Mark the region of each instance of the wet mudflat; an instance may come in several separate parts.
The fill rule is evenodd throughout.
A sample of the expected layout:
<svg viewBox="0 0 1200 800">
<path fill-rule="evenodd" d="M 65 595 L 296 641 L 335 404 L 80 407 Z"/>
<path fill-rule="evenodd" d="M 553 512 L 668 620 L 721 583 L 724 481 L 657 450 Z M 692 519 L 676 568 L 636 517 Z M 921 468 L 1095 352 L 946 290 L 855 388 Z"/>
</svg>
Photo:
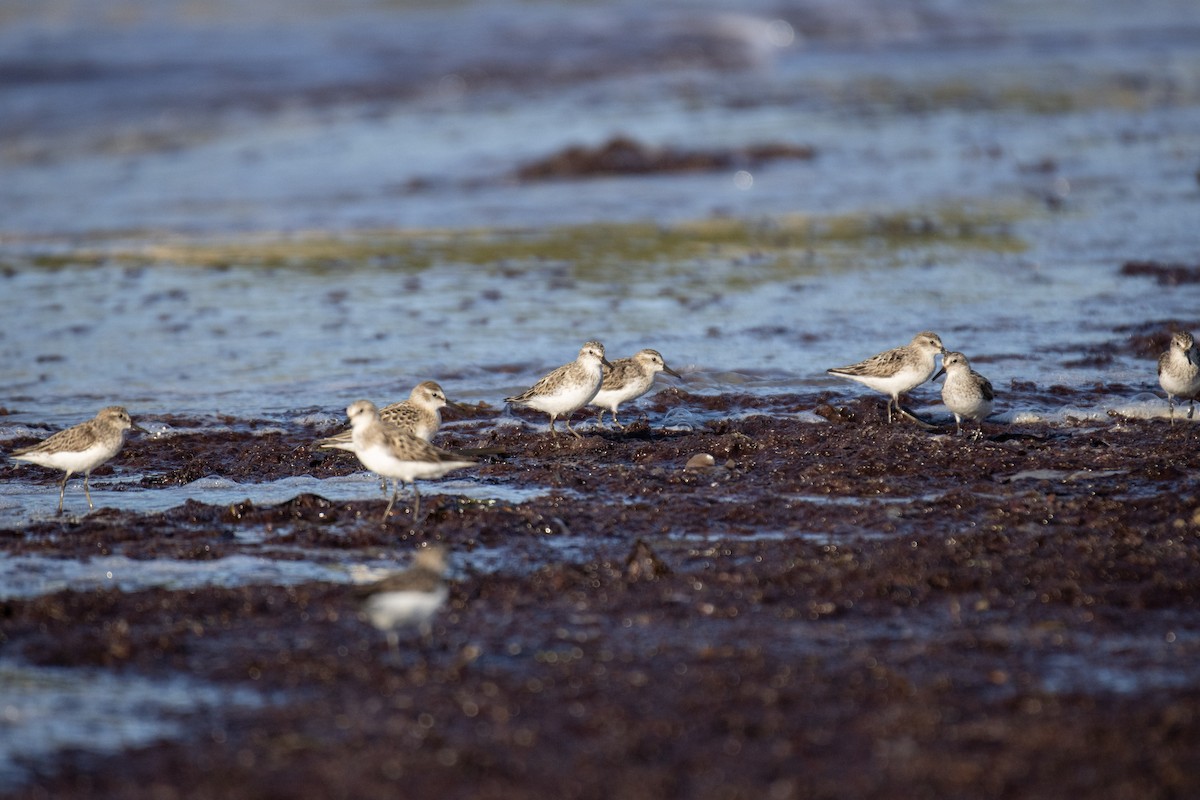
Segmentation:
<svg viewBox="0 0 1200 800">
<path fill-rule="evenodd" d="M 1200 751 L 1200 499 L 1189 476 L 1198 467 L 1195 424 L 1125 418 L 990 426 L 981 440 L 882 422 L 882 399 L 822 394 L 690 397 L 673 388 L 640 405 L 652 421 L 678 403 L 705 403 L 730 415 L 690 430 L 663 430 L 630 412 L 626 431 L 596 431 L 580 420 L 581 441 L 482 417 L 444 432 L 443 446 L 497 448 L 472 471 L 484 484 L 545 486 L 545 494 L 519 504 L 425 494 L 417 529 L 406 509 L 383 525 L 381 494 L 341 503 L 306 494 L 276 506 L 188 504 L 156 515 L 102 510 L 81 519 L 43 521 L 0 535 L 5 554 L 218 560 L 244 553 L 279 559 L 392 554 L 401 565 L 420 542 L 442 542 L 456 563 L 451 596 L 428 641 L 408 636 L 397 655 L 361 617 L 345 583 L 66 592 L 0 603 L 2 651 L 34 665 L 97 668 L 132 678 L 179 675 L 261 693 L 262 705 L 186 715 L 184 737 L 111 755 L 60 753 L 12 796 L 235 797 L 270 796 L 620 797 L 1188 796 L 1200 789 L 1194 754 Z M 250 482 L 304 471 L 320 477 L 357 472 L 353 456 L 312 451 L 313 432 L 300 427 L 247 439 L 236 432 L 128 442 L 120 467 L 143 471 L 147 487 L 216 474 Z M 712 468 L 684 469 L 698 452 L 713 455 Z M 476 556 L 498 549 L 505 556 L 484 570 Z M 798 421 L 801 410 L 827 418 L 828 424 Z"/>
</svg>

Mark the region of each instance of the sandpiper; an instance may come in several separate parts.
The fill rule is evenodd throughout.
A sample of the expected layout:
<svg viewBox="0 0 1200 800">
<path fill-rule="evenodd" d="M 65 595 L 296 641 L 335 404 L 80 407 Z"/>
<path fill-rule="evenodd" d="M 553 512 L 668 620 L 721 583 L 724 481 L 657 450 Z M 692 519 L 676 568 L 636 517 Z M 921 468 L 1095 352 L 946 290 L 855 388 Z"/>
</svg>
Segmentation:
<svg viewBox="0 0 1200 800">
<path fill-rule="evenodd" d="M 1185 398 L 1189 400 L 1188 419 L 1193 417 L 1195 397 L 1200 391 L 1200 355 L 1196 348 L 1192 333 L 1180 331 L 1173 335 L 1168 350 L 1160 355 L 1158 361 L 1158 377 L 1160 385 L 1167 392 L 1170 421 L 1174 424 L 1174 397 Z"/>
<path fill-rule="evenodd" d="M 451 470 L 469 466 L 477 462 L 473 459 L 440 449 L 419 438 L 383 422 L 375 405 L 367 400 L 359 400 L 349 406 L 346 411 L 352 426 L 352 450 L 364 466 L 382 477 L 394 479 L 394 489 L 383 516 L 385 522 L 397 498 L 401 482 L 411 484 L 414 497 L 413 516 L 414 522 L 419 518 L 420 496 L 415 479 L 441 477 Z"/>
<path fill-rule="evenodd" d="M 441 386 L 433 381 L 424 381 L 412 389 L 408 399 L 384 407 L 379 413 L 382 421 L 425 441 L 431 441 L 438 431 L 442 422 L 440 410 L 446 407 L 465 412 L 463 407 L 449 400 Z M 352 430 L 345 430 L 331 437 L 319 441 L 318 445 L 323 448 L 353 451 Z"/>
<path fill-rule="evenodd" d="M 123 446 L 127 433 L 131 428 L 144 433 L 145 429 L 134 423 L 125 408 L 118 406 L 102 408 L 94 418 L 54 434 L 37 444 L 10 453 L 10 458 L 65 471 L 60 487 L 60 496 L 57 513 L 62 514 L 67 481 L 73 473 L 83 472 L 85 493 L 90 510 L 94 508 L 89 489 L 90 472 L 115 456 Z"/>
<path fill-rule="evenodd" d="M 387 576 L 375 582 L 358 587 L 357 594 L 364 598 L 363 612 L 372 625 L 386 634 L 390 650 L 398 651 L 399 630 L 415 626 L 426 639 L 431 631 L 430 620 L 444 605 L 450 593 L 444 579 L 447 568 L 447 556 L 444 547 L 434 545 L 419 549 L 414 553 L 412 565 L 408 569 Z"/>
<path fill-rule="evenodd" d="M 611 362 L 611 367 L 605 372 L 600 389 L 588 404 L 600 409 L 597 422 L 602 425 L 604 411 L 609 409 L 614 424 L 619 428 L 624 428 L 617 419 L 617 408 L 622 403 L 640 397 L 650 389 L 658 372 L 664 372 L 678 378 L 682 377 L 667 365 L 659 352 L 653 349 L 643 349 L 630 358 L 617 359 Z"/>
<path fill-rule="evenodd" d="M 888 422 L 892 422 L 892 407 L 895 406 L 897 413 L 922 424 L 923 422 L 901 407 L 899 398 L 903 394 L 928 380 L 934 373 L 936 366 L 936 356 L 946 352 L 938 334 L 928 331 L 916 334 L 908 345 L 887 350 L 855 364 L 827 370 L 829 374 L 857 381 L 890 397 L 887 408 Z"/>
<path fill-rule="evenodd" d="M 941 391 L 943 402 L 954 415 L 956 422 L 956 434 L 961 433 L 961 420 L 964 418 L 978 422 L 980 427 L 975 436 L 981 436 L 983 420 L 991 413 L 994 407 L 994 390 L 989 380 L 971 368 L 967 358 L 960 352 L 948 352 L 943 356 L 942 367 L 934 377 L 934 381 L 944 373 L 946 378 Z"/>
<path fill-rule="evenodd" d="M 602 367 L 612 367 L 605 357 L 603 344 L 593 340 L 585 343 L 580 350 L 576 360 L 556 369 L 542 378 L 529 389 L 518 395 L 506 398 L 507 403 L 522 405 L 548 413 L 550 417 L 550 434 L 555 434 L 554 423 L 559 416 L 563 416 L 567 430 L 577 438 L 582 438 L 570 425 L 570 416 L 594 398 L 600 389 L 603 377 Z"/>
</svg>

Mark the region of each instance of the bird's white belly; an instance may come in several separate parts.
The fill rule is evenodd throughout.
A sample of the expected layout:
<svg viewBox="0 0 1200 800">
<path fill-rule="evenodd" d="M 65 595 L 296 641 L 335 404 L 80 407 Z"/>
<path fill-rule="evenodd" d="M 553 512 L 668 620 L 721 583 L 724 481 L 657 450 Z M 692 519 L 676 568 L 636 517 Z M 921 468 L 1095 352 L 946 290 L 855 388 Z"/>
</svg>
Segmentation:
<svg viewBox="0 0 1200 800">
<path fill-rule="evenodd" d="M 442 586 L 433 592 L 407 591 L 381 592 L 370 597 L 364 605 L 364 609 L 372 625 L 380 629 L 389 629 L 409 625 L 418 625 L 430 619 L 441 607 L 449 596 L 448 587 Z"/>
<path fill-rule="evenodd" d="M 648 391 L 653 379 L 646 381 L 634 381 L 615 389 L 602 389 L 589 401 L 590 405 L 605 408 L 611 408 L 631 399 L 638 397 Z"/>
<path fill-rule="evenodd" d="M 948 391 L 943 393 L 943 401 L 950 411 L 962 417 L 978 421 L 985 419 L 993 410 L 994 402 L 978 394 L 954 394 Z"/>
<path fill-rule="evenodd" d="M 843 374 L 842 377 L 848 377 L 882 393 L 893 395 L 902 394 L 922 384 L 932 376 L 934 370 L 932 366 L 928 368 L 902 370 L 888 376 L 870 375 L 851 375 Z"/>
<path fill-rule="evenodd" d="M 113 447 L 96 444 L 86 449 L 81 451 L 34 452 L 14 457 L 19 460 L 23 460 L 43 466 L 71 472 L 85 472 L 110 459 L 117 452 Z"/>
<path fill-rule="evenodd" d="M 1200 391 L 1200 375 L 1184 373 L 1183 375 L 1178 375 L 1167 372 L 1163 372 L 1160 376 L 1160 384 L 1167 393 L 1177 396 L 1191 397 Z"/>
<path fill-rule="evenodd" d="M 595 382 L 560 387 L 552 393 L 539 395 L 530 398 L 525 404 L 530 407 L 545 413 L 558 415 L 572 412 L 584 406 L 597 394 L 601 381 L 601 376 L 597 375 Z"/>
<path fill-rule="evenodd" d="M 383 446 L 378 445 L 358 449 L 357 454 L 362 464 L 373 472 L 386 477 L 397 479 L 410 483 L 417 477 L 424 477 L 426 473 L 421 470 L 422 463 L 418 462 L 402 460 L 395 457 L 389 449 Z"/>
</svg>

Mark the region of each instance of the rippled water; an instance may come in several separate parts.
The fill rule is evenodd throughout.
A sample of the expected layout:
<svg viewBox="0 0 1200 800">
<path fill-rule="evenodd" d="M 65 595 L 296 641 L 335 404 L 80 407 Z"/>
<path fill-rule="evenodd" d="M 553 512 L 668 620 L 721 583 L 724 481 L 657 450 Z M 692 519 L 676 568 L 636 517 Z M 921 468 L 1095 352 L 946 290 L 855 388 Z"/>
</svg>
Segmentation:
<svg viewBox="0 0 1200 800">
<path fill-rule="evenodd" d="M 146 3 L 138 14 L 105 14 L 85 3 L 57 0 L 7 12 L 0 69 L 0 283 L 8 310 L 0 323 L 0 444 L 73 424 L 116 402 L 163 436 L 174 432 L 155 416 L 186 415 L 220 428 L 231 421 L 334 426 L 352 399 L 399 400 L 420 380 L 438 379 L 453 399 L 497 405 L 597 337 L 617 356 L 651 345 L 662 351 L 690 393 L 865 392 L 824 372 L 934 328 L 998 387 L 998 421 L 1163 415 L 1152 359 L 1120 344 L 1131 332 L 1197 325 L 1195 285 L 1167 286 L 1119 272 L 1127 259 L 1195 263 L 1200 132 L 1200 15 L 1192 3 L 1161 0 L 1132 10 L 1118 2 L 1034 9 L 1022 3 L 793 6 L 664 5 L 653 11 L 615 0 L 578 9 L 499 3 L 403 8 L 362 0 L 334 14 L 319 3 L 290 4 L 282 30 L 269 14 L 211 1 L 184 15 L 174 5 Z M 525 182 L 513 178 L 520 165 L 575 143 L 594 145 L 619 132 L 653 147 L 700 149 L 779 143 L 812 145 L 817 158 L 697 172 Z M 309 485 L 199 486 L 108 493 L 100 483 L 101 503 L 154 511 L 192 496 L 274 502 Z M 17 521 L 42 514 L 44 487 L 8 480 L 0 493 L 0 512 Z M 1014 381 L 1079 390 L 1117 386 L 1083 398 L 1009 389 Z M 680 405 L 656 423 L 691 428 L 712 417 Z M 936 386 L 915 391 L 912 402 L 940 414 Z M 475 49 L 439 46 L 456 37 Z"/>
<path fill-rule="evenodd" d="M 38 772 L 48 772 L 53 755 L 63 749 L 107 755 L 183 735 L 186 728 L 181 716 L 206 711 L 213 714 L 212 735 L 221 736 L 220 709 L 261 707 L 270 701 L 260 693 L 248 689 L 213 686 L 182 676 L 158 680 L 115 674 L 103 670 L 33 667 L 8 659 L 0 659 L 0 730 L 6 734 L 0 737 L 0 790 L 12 790 L 29 781 Z"/>
<path fill-rule="evenodd" d="M 690 393 L 865 392 L 824 373 L 932 327 L 998 387 L 997 421 L 1163 415 L 1152 360 L 1119 346 L 1108 363 L 1086 357 L 1095 349 L 1168 322 L 1198 326 L 1195 289 L 1119 274 L 1126 259 L 1195 263 L 1200 100 L 1200 16 L 1190 3 L 1153 2 L 1133 15 L 1121 2 L 1037 12 L 1021 4 L 908 6 L 723 10 L 714 5 L 645 12 L 617 1 L 574 13 L 546 5 L 400 9 L 363 2 L 340 14 L 299 3 L 286 27 L 325 67 L 299 66 L 292 47 L 245 48 L 270 37 L 263 18 L 224 4 L 205 5 L 210 16 L 181 19 L 171 6 L 126 17 L 54 12 L 80 9 L 65 1 L 11 13 L 0 68 L 0 282 L 8 309 L 0 325 L 0 444 L 75 423 L 119 402 L 159 435 L 178 434 L 155 415 L 187 415 L 216 430 L 236 420 L 332 427 L 352 399 L 401 400 L 417 381 L 434 378 L 457 400 L 495 404 L 574 355 L 582 340 L 599 337 L 616 356 L 650 345 L 662 351 Z M 775 142 L 813 145 L 816 159 L 708 172 L 525 182 L 512 178 L 519 165 L 573 143 L 596 144 L 618 132 L 653 146 L 705 148 Z M 140 511 L 158 511 L 186 500 L 277 502 L 304 490 L 342 497 L 334 481 L 132 490 L 117 461 L 119 492 L 98 485 L 99 503 Z M 44 514 L 46 488 L 9 479 L 0 490 L 0 512 L 14 523 Z M 1124 387 L 1083 400 L 1025 391 L 1005 397 L 1013 381 L 1072 388 Z M 702 426 L 712 415 L 679 406 L 655 422 L 669 428 Z M 480 44 L 471 54 L 425 46 L 453 34 Z M 914 392 L 914 404 L 942 414 L 935 385 Z M 220 53 L 254 79 L 234 80 L 211 59 Z M 452 480 L 448 491 L 520 492 Z M 339 45 L 352 32 L 365 46 L 354 56 Z M 544 46 L 517 52 L 513 39 Z"/>
<path fill-rule="evenodd" d="M 347 477 L 322 479 L 300 476 L 264 483 L 244 484 L 213 475 L 187 484 L 154 489 L 142 488 L 139 475 L 114 480 L 94 479 L 89 482 L 91 495 L 96 507 L 151 514 L 180 506 L 192 498 L 210 505 L 223 506 L 248 501 L 259 506 L 275 505 L 304 494 L 314 494 L 333 501 L 383 498 L 378 479 L 363 471 Z M 57 506 L 53 490 L 47 486 L 11 480 L 0 483 L 0 514 L 9 525 L 56 518 Z M 424 495 L 450 494 L 478 499 L 517 503 L 546 494 L 547 488 L 539 486 L 510 486 L 452 477 L 442 480 L 423 483 L 421 490 Z M 87 509 L 81 479 L 74 478 L 68 487 L 64 509 L 67 514 L 85 513 Z"/>
<path fill-rule="evenodd" d="M 439 378 L 454 397 L 495 402 L 573 355 L 582 339 L 600 337 L 616 356 L 653 345 L 709 392 L 734 383 L 768 392 L 837 384 L 823 372 L 931 328 L 976 360 L 999 388 L 1015 378 L 1045 384 L 1129 383 L 1153 391 L 1152 364 L 1120 357 L 1102 370 L 1069 366 L 1083 347 L 1114 338 L 1116 329 L 1155 320 L 1194 321 L 1195 293 L 1117 274 L 1125 259 L 1194 260 L 1200 130 L 1200 49 L 1186 32 L 1200 27 L 1191 3 L 1152 3 L 1134 15 L 1120 3 L 1034 13 L 1024 5 L 848 5 L 841 15 L 797 5 L 782 36 L 776 9 L 672 8 L 648 14 L 614 1 L 575 13 L 537 5 L 514 16 L 504 3 L 442 10 L 356 4 L 341 15 L 301 3 L 285 29 L 328 62 L 320 69 L 280 45 L 246 49 L 269 40 L 264 18 L 216 2 L 191 19 L 166 6 L 124 19 L 25 10 L 7 28 L 9 80 L 0 86 L 5 181 L 0 190 L 0 280 L 8 309 L 0 335 L 5 426 L 78 421 L 108 402 L 122 402 L 142 416 L 172 412 L 284 418 L 301 408 L 337 413 L 359 395 L 396 400 L 417 380 Z M 779 141 L 813 145 L 819 156 L 811 162 L 772 162 L 755 169 L 748 185 L 730 171 L 522 183 L 510 178 L 520 163 L 577 142 L 595 144 L 618 131 L 653 145 L 699 148 Z M 725 217 L 748 220 L 748 233 L 695 254 L 655 246 L 631 257 L 623 245 L 646 233 L 635 226 L 588 232 L 597 223 L 676 225 Z M 453 33 L 481 45 L 474 55 L 444 53 L 431 44 Z M 215 52 L 242 64 L 249 79 L 235 80 L 216 67 Z M 302 232 L 335 238 L 315 257 Z M 831 240 L 826 229 L 848 219 L 854 232 Z M 352 55 L 339 46 L 349 31 L 364 45 Z M 469 247 L 439 247 L 453 228 Z M 541 53 L 511 48 L 511 41 L 543 44 Z"/>
</svg>

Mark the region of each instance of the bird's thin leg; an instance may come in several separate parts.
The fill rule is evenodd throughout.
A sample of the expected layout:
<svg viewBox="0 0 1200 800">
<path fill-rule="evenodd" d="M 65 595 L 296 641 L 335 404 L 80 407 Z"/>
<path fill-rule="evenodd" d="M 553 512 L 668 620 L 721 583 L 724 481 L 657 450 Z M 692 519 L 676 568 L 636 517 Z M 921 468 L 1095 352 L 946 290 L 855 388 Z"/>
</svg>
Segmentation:
<svg viewBox="0 0 1200 800">
<path fill-rule="evenodd" d="M 387 519 L 393 507 L 397 497 L 399 489 L 399 481 L 395 481 L 393 485 L 393 492 L 383 515 L 382 521 L 386 522 Z"/>
<path fill-rule="evenodd" d="M 889 398 L 887 406 L 887 421 L 890 425 L 893 419 L 892 416 L 892 406 L 894 401 L 898 411 L 899 409 L 899 405 L 898 398 Z"/>
<path fill-rule="evenodd" d="M 416 525 L 419 518 L 420 506 L 420 496 L 417 484 L 413 480 L 412 488 L 414 498 L 413 507 L 413 524 Z"/>
<path fill-rule="evenodd" d="M 897 413 L 898 417 L 905 418 L 926 430 L 935 430 L 936 427 L 918 417 L 910 411 L 897 404 Z"/>
<path fill-rule="evenodd" d="M 601 408 L 597 417 L 597 426 L 602 427 L 603 423 L 604 410 L 605 409 Z M 614 421 L 615 419 L 615 413 L 614 415 Z"/>
<path fill-rule="evenodd" d="M 619 429 L 623 430 L 624 426 L 618 421 L 615 408 L 611 411 L 612 415 L 612 419 L 615 426 Z"/>
<path fill-rule="evenodd" d="M 72 472 L 67 471 L 60 483 L 60 497 L 57 512 L 60 516 L 63 512 L 65 489 L 68 480 Z"/>
<path fill-rule="evenodd" d="M 549 431 L 552 436 L 556 435 L 555 424 L 556 419 L 556 415 L 551 415 L 550 420 L 550 429 Z"/>
<path fill-rule="evenodd" d="M 95 509 L 90 494 L 89 486 L 90 470 L 85 472 L 84 486 L 85 490 L 85 494 L 90 510 Z"/>
<path fill-rule="evenodd" d="M 570 416 L 564 417 L 564 423 L 568 432 L 570 432 L 576 439 L 582 438 L 580 434 L 571 427 L 570 422 Z"/>
<path fill-rule="evenodd" d="M 1172 425 L 1174 424 L 1173 407 L 1174 407 L 1172 395 L 1168 394 L 1168 400 L 1169 418 Z"/>
<path fill-rule="evenodd" d="M 1194 406 L 1195 399 L 1190 397 L 1189 402 L 1189 410 L 1187 416 L 1188 420 L 1193 418 Z"/>
</svg>

